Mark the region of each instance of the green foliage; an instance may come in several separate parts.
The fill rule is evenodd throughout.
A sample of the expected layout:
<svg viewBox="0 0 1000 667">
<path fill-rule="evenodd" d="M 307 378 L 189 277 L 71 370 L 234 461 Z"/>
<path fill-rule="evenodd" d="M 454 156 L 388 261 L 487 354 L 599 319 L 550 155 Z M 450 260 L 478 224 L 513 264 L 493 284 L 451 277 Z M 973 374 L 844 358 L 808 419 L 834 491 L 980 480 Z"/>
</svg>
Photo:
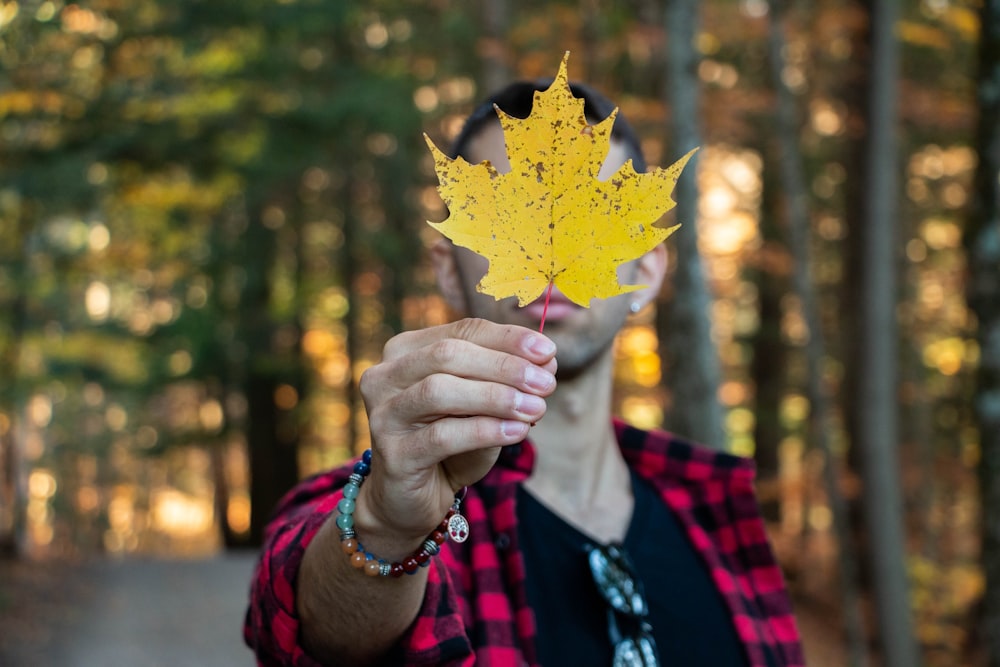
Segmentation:
<svg viewBox="0 0 1000 667">
<path fill-rule="evenodd" d="M 421 132 L 443 145 L 482 91 L 489 66 L 523 77 L 550 76 L 566 48 L 573 51 L 578 74 L 617 99 L 640 132 L 652 164 L 671 163 L 665 103 L 663 2 L 523 4 L 500 2 L 502 25 L 485 26 L 485 4 L 435 0 L 85 0 L 0 0 L 0 448 L 9 424 L 17 421 L 27 468 L 58 472 L 54 520 L 69 523 L 81 512 L 99 533 L 81 538 L 95 545 L 112 526 L 109 490 L 94 510 L 79 501 L 95 489 L 130 489 L 137 512 L 153 505 L 139 490 L 167 484 L 194 494 L 191 467 L 180 464 L 193 448 L 227 452 L 234 437 L 243 447 L 261 415 L 248 409 L 251 385 L 258 380 L 275 429 L 262 439 L 277 458 L 296 445 L 302 472 L 329 465 L 363 442 L 352 426 L 364 420 L 351 384 L 394 331 L 440 320 L 445 308 L 428 298 L 429 271 L 420 262 L 423 219 L 440 219 Z M 910 2 L 904 5 L 901 131 L 905 161 L 902 322 L 904 450 L 910 463 L 908 507 L 942 507 L 950 497 L 962 498 L 979 442 L 968 421 L 969 376 L 979 353 L 962 299 L 963 252 L 959 240 L 975 155 L 969 146 L 976 112 L 971 61 L 976 44 L 975 2 Z M 802 488 L 802 524 L 822 538 L 822 506 L 804 427 L 810 407 L 802 395 L 803 328 L 794 296 L 774 293 L 774 322 L 759 322 L 761 274 L 783 291 L 791 262 L 779 228 L 760 244 L 760 221 L 779 219 L 760 187 L 776 166 L 762 162 L 775 114 L 768 90 L 766 1 L 722 0 L 700 4 L 703 28 L 697 36 L 705 145 L 706 207 L 736 201 L 726 215 L 700 221 L 713 290 L 730 439 L 743 454 L 753 449 L 753 425 L 763 419 L 750 368 L 762 325 L 784 354 L 770 412 L 785 469 L 805 470 L 787 488 Z M 848 277 L 846 199 L 858 184 L 849 149 L 858 136 L 856 87 L 865 17 L 859 2 L 792 3 L 784 74 L 796 95 L 803 121 L 799 136 L 813 214 L 812 245 L 829 348 L 826 383 L 842 390 L 848 342 L 840 326 L 853 307 L 842 295 Z M 656 387 L 661 371 L 651 327 L 641 328 L 621 346 L 638 353 L 619 375 L 622 408 L 655 424 L 670 403 Z M 927 551 L 942 528 L 916 515 L 914 541 Z M 969 549 L 937 559 L 934 573 L 967 567 Z M 803 553 L 804 570 L 822 572 L 830 550 Z M 108 549 L 141 548 L 116 532 Z M 933 474 L 938 460 L 950 461 L 950 476 Z"/>
<path fill-rule="evenodd" d="M 75 5 L 53 2 L 10 2 L 0 5 L 0 154 L 0 356 L 6 381 L 0 413 L 12 416 L 36 398 L 52 404 L 44 446 L 28 455 L 33 466 L 59 466 L 72 449 L 72 429 L 56 428 L 85 418 L 73 395 L 100 396 L 86 409 L 107 412 L 112 406 L 131 405 L 127 425 L 108 417 L 87 439 L 101 451 L 121 442 L 139 453 L 157 452 L 170 441 L 209 443 L 253 417 L 227 408 L 222 426 L 212 419 L 177 425 L 148 408 L 193 381 L 207 388 L 202 400 L 216 403 L 241 394 L 255 372 L 291 381 L 303 373 L 297 341 L 310 304 L 321 292 L 350 278 L 338 272 L 338 257 L 348 252 L 366 258 L 360 267 L 393 265 L 393 279 L 405 285 L 415 256 L 408 226 L 363 224 L 364 220 L 400 215 L 418 177 L 409 158 L 420 140 L 422 120 L 413 103 L 411 20 L 431 17 L 437 10 L 407 3 L 408 17 L 388 18 L 405 7 L 400 3 L 183 1 L 119 3 L 101 0 Z M 351 244 L 306 246 L 301 239 L 319 227 Z M 349 214 L 359 181 L 368 192 L 365 215 Z M 140 425 L 153 430 L 155 447 L 138 435 Z"/>
</svg>

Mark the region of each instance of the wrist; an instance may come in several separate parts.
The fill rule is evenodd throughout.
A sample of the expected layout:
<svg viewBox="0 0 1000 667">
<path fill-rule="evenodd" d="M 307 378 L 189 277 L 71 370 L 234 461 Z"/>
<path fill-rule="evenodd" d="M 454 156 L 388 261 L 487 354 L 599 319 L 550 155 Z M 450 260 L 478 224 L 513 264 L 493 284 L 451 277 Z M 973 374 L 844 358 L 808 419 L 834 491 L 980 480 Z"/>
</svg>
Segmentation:
<svg viewBox="0 0 1000 667">
<path fill-rule="evenodd" d="M 365 549 L 381 555 L 386 559 L 395 561 L 404 557 L 418 547 L 433 527 L 425 529 L 420 528 L 410 529 L 400 527 L 393 521 L 383 515 L 375 494 L 369 487 L 363 486 L 355 501 L 354 524 L 357 539 L 364 544 Z"/>
<path fill-rule="evenodd" d="M 358 509 L 358 500 L 369 496 L 362 493 L 363 484 L 371 469 L 371 453 L 369 449 L 355 465 L 343 492 L 343 497 L 337 504 L 338 513 L 335 522 L 339 533 L 342 551 L 349 557 L 352 566 L 363 571 L 368 576 L 396 577 L 415 574 L 419 568 L 428 566 L 432 557 L 438 554 L 442 545 L 450 537 L 457 542 L 464 542 L 469 536 L 469 522 L 458 512 L 465 493 L 464 487 L 461 495 L 457 495 L 442 521 L 432 530 L 419 539 L 419 546 L 397 561 L 395 554 L 402 550 L 399 537 L 404 531 L 395 531 L 395 545 L 388 545 L 390 531 L 378 529 L 380 522 L 376 520 L 366 521 L 366 517 L 374 519 L 372 512 L 362 509 L 360 522 L 354 517 Z M 365 536 L 366 545 L 362 543 L 358 528 L 370 530 Z M 382 547 L 377 550 L 382 555 L 376 556 L 376 547 Z"/>
</svg>

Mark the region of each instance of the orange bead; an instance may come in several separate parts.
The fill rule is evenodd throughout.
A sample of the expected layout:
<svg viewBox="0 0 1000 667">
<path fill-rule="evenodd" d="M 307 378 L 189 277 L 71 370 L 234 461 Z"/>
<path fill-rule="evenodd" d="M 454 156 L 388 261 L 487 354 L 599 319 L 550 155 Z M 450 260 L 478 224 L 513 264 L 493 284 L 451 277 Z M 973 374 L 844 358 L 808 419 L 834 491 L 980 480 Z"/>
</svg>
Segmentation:
<svg viewBox="0 0 1000 667">
<path fill-rule="evenodd" d="M 377 576 L 379 573 L 380 565 L 377 560 L 370 560 L 365 563 L 364 570 L 365 574 L 369 576 Z"/>
<path fill-rule="evenodd" d="M 367 559 L 365 553 L 360 551 L 355 553 L 351 556 L 351 565 L 356 568 L 360 568 L 364 567 Z"/>
<path fill-rule="evenodd" d="M 357 549 L 358 544 L 356 539 L 350 538 L 341 542 L 341 546 L 344 553 L 349 555 L 355 553 Z"/>
</svg>

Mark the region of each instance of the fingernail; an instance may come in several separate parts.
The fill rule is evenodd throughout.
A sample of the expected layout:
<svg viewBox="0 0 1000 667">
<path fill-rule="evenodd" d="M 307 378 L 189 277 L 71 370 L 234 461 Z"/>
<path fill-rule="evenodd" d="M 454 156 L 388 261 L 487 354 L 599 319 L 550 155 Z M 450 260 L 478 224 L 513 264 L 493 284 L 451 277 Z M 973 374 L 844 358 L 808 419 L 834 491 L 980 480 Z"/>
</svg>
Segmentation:
<svg viewBox="0 0 1000 667">
<path fill-rule="evenodd" d="M 529 387 L 539 390 L 546 390 L 552 387 L 555 382 L 555 378 L 552 374 L 545 370 L 535 366 L 527 366 L 525 373 L 525 384 Z"/>
<path fill-rule="evenodd" d="M 554 343 L 548 339 L 542 336 L 533 335 L 527 339 L 525 345 L 528 350 L 536 354 L 544 356 L 551 356 L 556 350 Z"/>
<path fill-rule="evenodd" d="M 522 438 L 527 434 L 528 426 L 525 422 L 510 420 L 503 420 L 501 423 L 501 432 L 504 437 L 515 437 Z"/>
<path fill-rule="evenodd" d="M 530 394 L 519 393 L 515 408 L 518 413 L 528 416 L 535 416 L 542 413 L 545 408 L 545 401 L 540 397 Z"/>
</svg>

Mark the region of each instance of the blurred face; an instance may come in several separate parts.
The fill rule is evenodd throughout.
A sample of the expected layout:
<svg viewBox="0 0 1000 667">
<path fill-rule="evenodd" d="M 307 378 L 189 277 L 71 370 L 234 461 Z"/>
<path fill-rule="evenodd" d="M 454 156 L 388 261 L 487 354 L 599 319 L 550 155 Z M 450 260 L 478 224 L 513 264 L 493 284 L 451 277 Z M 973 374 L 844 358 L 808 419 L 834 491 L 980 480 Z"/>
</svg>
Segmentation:
<svg viewBox="0 0 1000 667">
<path fill-rule="evenodd" d="M 658 292 L 665 260 L 665 252 L 662 245 L 645 257 L 618 267 L 619 280 L 624 284 L 647 284 L 650 288 L 606 299 L 593 299 L 590 308 L 583 308 L 569 301 L 554 287 L 545 319 L 544 333 L 557 344 L 558 373 L 561 378 L 576 376 L 598 357 L 610 351 L 614 338 L 625 322 L 632 302 L 644 304 Z M 446 244 L 438 252 L 450 252 L 450 257 L 438 257 L 447 265 L 451 260 L 454 265 L 453 282 L 442 278 L 442 288 L 453 306 L 471 316 L 538 329 L 544 308 L 544 295 L 522 309 L 514 297 L 498 300 L 477 291 L 476 286 L 488 270 L 488 260 L 467 249 Z M 473 163 L 488 159 L 501 174 L 510 171 L 502 130 L 498 122 L 487 126 L 469 144 L 469 161 Z M 602 180 L 610 177 L 628 158 L 626 146 L 613 139 L 608 154 L 599 175 Z"/>
</svg>

